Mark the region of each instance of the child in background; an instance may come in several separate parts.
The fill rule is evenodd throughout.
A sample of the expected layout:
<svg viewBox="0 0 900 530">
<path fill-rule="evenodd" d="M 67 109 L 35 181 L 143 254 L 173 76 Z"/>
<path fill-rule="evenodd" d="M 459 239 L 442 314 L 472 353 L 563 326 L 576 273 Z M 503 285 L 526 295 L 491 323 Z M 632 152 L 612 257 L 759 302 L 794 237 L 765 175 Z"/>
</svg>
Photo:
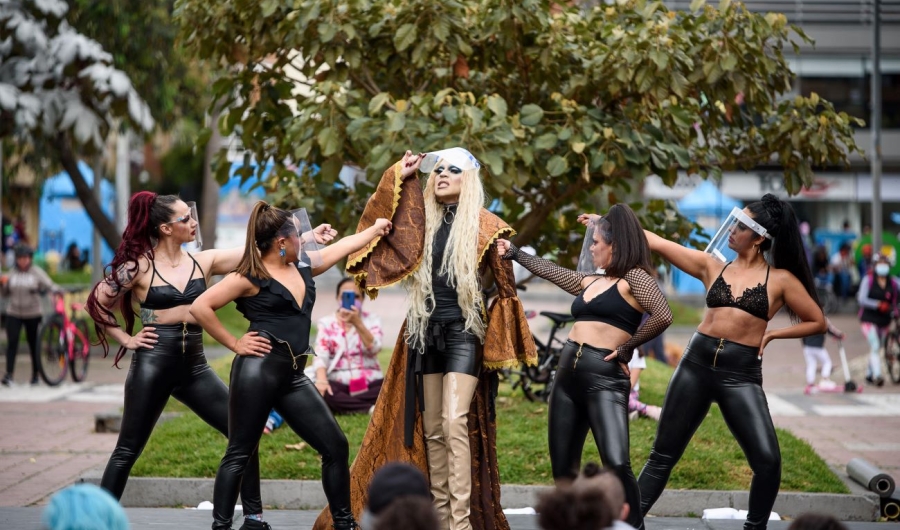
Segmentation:
<svg viewBox="0 0 900 530">
<path fill-rule="evenodd" d="M 806 386 L 804 392 L 808 394 L 818 391 L 832 391 L 838 386 L 830 378 L 832 367 L 832 362 L 828 353 L 824 346 L 827 334 L 823 334 L 810 336 L 802 338 L 803 352 L 806 363 Z M 843 340 L 845 336 L 843 332 L 836 328 L 826 317 L 827 333 L 837 340 Z M 816 373 L 818 364 L 821 364 L 821 379 L 816 386 Z"/>
<path fill-rule="evenodd" d="M 641 372 L 646 368 L 646 359 L 642 354 L 640 349 L 635 349 L 634 354 L 628 365 L 630 372 L 631 388 L 628 405 L 629 419 L 633 420 L 639 417 L 648 417 L 654 420 L 658 421 L 661 413 L 661 407 L 642 403 L 639 399 L 639 393 L 640 387 L 639 380 Z"/>
</svg>

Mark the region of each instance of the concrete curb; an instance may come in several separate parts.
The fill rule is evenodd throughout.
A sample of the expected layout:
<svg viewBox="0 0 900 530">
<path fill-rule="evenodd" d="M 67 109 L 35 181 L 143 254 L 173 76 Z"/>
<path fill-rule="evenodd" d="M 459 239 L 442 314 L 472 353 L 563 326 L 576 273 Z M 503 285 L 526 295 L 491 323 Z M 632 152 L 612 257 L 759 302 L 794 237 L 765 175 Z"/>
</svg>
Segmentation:
<svg viewBox="0 0 900 530">
<path fill-rule="evenodd" d="M 214 480 L 197 478 L 166 478 L 134 477 L 129 480 L 121 501 L 123 506 L 147 508 L 154 507 L 195 506 L 204 501 L 212 501 Z M 840 494 L 781 492 L 773 509 L 781 516 L 794 517 L 807 512 L 832 514 L 846 521 L 876 521 L 880 513 L 879 497 L 873 493 L 844 495 Z M 747 509 L 749 493 L 745 491 L 666 490 L 651 510 L 651 515 L 662 517 L 699 517 L 706 508 L 732 507 L 738 509 Z M 307 480 L 261 480 L 261 493 L 265 505 L 278 509 L 320 509 L 327 504 L 320 482 Z M 548 486 L 502 485 L 501 492 L 504 508 L 519 508 L 533 506 L 539 493 L 548 490 Z M 82 476 L 82 481 L 99 484 L 100 474 L 96 472 Z"/>
</svg>

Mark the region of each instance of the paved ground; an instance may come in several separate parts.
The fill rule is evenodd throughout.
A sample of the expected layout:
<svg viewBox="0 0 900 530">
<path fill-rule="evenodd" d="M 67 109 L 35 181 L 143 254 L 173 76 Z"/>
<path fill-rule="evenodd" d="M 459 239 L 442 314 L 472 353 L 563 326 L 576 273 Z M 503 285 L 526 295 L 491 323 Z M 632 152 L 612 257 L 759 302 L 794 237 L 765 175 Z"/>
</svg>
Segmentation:
<svg viewBox="0 0 900 530">
<path fill-rule="evenodd" d="M 121 407 L 122 387 L 127 371 L 112 369 L 110 359 L 93 358 L 87 383 L 65 385 L 55 388 L 29 386 L 30 362 L 23 344 L 17 363 L 16 384 L 13 388 L 0 387 L 0 506 L 17 507 L 40 505 L 56 490 L 73 482 L 85 472 L 103 465 L 114 447 L 116 434 L 94 434 L 94 414 Z M 821 456 L 839 472 L 843 472 L 848 461 L 854 457 L 863 457 L 900 480 L 900 387 L 889 383 L 882 388 L 866 387 L 861 394 L 835 394 L 803 395 L 804 364 L 799 340 L 775 341 L 767 350 L 764 365 L 764 384 L 775 423 L 809 442 Z M 833 322 L 847 333 L 846 348 L 855 380 L 861 383 L 867 349 L 854 314 L 848 312 L 832 317 Z M 382 316 L 387 337 L 397 336 L 405 311 L 404 294 L 400 289 L 388 289 L 376 300 L 366 302 L 368 309 Z M 521 296 L 527 309 L 567 312 L 572 297 L 548 285 L 533 285 Z M 333 276 L 320 281 L 319 298 L 314 317 L 325 314 L 335 308 L 330 295 L 336 282 Z M 685 345 L 693 329 L 669 329 L 665 341 Z M 834 342 L 829 342 L 828 347 L 836 364 L 834 378 L 843 382 Z M 540 337 L 546 333 L 546 319 L 537 316 L 531 324 Z M 769 325 L 775 327 L 789 325 L 787 317 L 777 316 Z M 693 524 L 704 526 L 696 520 L 692 524 L 680 521 L 672 528 L 686 528 Z M 5 515 L 31 512 L 2 510 L 0 520 L 7 521 Z M 163 527 L 168 514 L 181 512 L 161 511 L 158 516 Z M 224 350 L 210 349 L 210 356 L 227 354 Z M 668 528 L 662 520 L 650 528 Z M 157 512 L 147 512 L 148 526 Z M 292 528 L 287 522 L 277 528 Z"/>
<path fill-rule="evenodd" d="M 133 530 L 158 530 L 191 528 L 200 529 L 208 528 L 211 523 L 210 511 L 175 509 L 159 509 L 131 508 L 126 510 Z M 646 530 L 742 530 L 743 521 L 731 520 L 709 520 L 694 518 L 655 518 L 651 517 L 646 519 Z M 310 529 L 319 511 L 287 511 L 271 510 L 266 512 L 266 519 L 277 530 L 305 530 Z M 0 518 L 3 522 L 3 527 L 21 530 L 40 530 L 40 508 L 0 508 Z M 539 530 L 537 517 L 532 515 L 507 515 L 512 530 Z M 849 530 L 887 530 L 897 525 L 889 523 L 845 522 Z M 790 524 L 786 521 L 771 521 L 767 527 L 771 530 L 785 530 Z"/>
</svg>

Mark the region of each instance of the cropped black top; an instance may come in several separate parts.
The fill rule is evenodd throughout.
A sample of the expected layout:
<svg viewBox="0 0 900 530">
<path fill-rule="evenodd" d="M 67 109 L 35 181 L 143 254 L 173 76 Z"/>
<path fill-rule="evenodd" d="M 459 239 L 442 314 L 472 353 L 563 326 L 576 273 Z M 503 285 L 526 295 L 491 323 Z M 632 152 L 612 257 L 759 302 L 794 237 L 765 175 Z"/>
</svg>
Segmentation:
<svg viewBox="0 0 900 530">
<path fill-rule="evenodd" d="M 263 279 L 247 276 L 252 283 L 260 288 L 259 292 L 254 296 L 237 298 L 236 307 L 250 323 L 247 331 L 257 331 L 274 342 L 272 346 L 282 345 L 290 350 L 292 357 L 313 353 L 309 346 L 312 308 L 315 302 L 316 292 L 311 269 L 307 267 L 298 268 L 306 287 L 306 292 L 301 306 L 286 287 L 273 278 Z"/>
<path fill-rule="evenodd" d="M 623 330 L 632 335 L 636 332 L 640 325 L 643 314 L 625 301 L 617 287 L 618 279 L 613 285 L 586 303 L 584 296 L 587 287 L 576 297 L 572 304 L 571 313 L 576 322 L 587 321 L 605 323 Z M 599 279 L 598 276 L 588 287 Z"/>
<path fill-rule="evenodd" d="M 184 305 L 189 305 L 206 290 L 205 275 L 195 259 L 189 255 L 194 264 L 191 273 L 191 278 L 186 285 L 183 291 L 180 291 L 163 278 L 156 269 L 154 261 L 150 260 L 153 271 L 150 282 L 151 286 L 148 290 L 145 300 L 140 303 L 141 309 L 160 310 L 168 309 Z M 166 285 L 152 285 L 153 281 L 158 276 Z M 202 276 L 193 279 L 194 272 L 199 269 Z"/>
<path fill-rule="evenodd" d="M 735 298 L 731 290 L 731 286 L 724 281 L 722 274 L 731 262 L 725 265 L 717 278 L 711 286 L 706 296 L 706 304 L 708 308 L 731 307 L 740 309 L 758 318 L 769 321 L 769 303 L 767 291 L 767 285 L 770 268 L 767 268 L 765 283 L 752 288 L 748 287 L 740 297 Z"/>
</svg>

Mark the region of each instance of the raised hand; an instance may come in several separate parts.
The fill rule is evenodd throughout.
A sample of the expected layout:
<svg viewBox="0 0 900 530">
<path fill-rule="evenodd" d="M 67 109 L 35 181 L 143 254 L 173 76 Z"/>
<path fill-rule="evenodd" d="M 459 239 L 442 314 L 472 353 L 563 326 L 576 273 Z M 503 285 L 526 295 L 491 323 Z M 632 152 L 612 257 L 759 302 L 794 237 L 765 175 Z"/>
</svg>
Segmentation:
<svg viewBox="0 0 900 530">
<path fill-rule="evenodd" d="M 260 337 L 256 331 L 249 331 L 236 341 L 232 349 L 237 355 L 246 356 L 251 356 L 264 357 L 271 349 L 270 341 L 264 337 Z"/>
<path fill-rule="evenodd" d="M 402 165 L 401 171 L 401 175 L 406 178 L 415 174 L 425 156 L 424 152 L 416 155 L 413 155 L 411 151 L 407 150 L 401 161 Z"/>
<path fill-rule="evenodd" d="M 322 224 L 313 229 L 313 233 L 316 243 L 321 244 L 326 244 L 332 241 L 337 236 L 338 232 L 329 224 Z"/>
<path fill-rule="evenodd" d="M 503 239 L 496 239 L 496 246 L 499 256 L 502 257 L 506 255 L 509 251 L 511 243 L 507 240 Z"/>
<path fill-rule="evenodd" d="M 389 234 L 392 227 L 391 221 L 385 218 L 377 218 L 372 228 L 375 230 L 377 236 L 385 236 Z"/>
<path fill-rule="evenodd" d="M 596 214 L 581 213 L 577 218 L 577 222 L 578 222 L 588 227 L 592 221 L 595 222 L 600 220 L 602 216 Z"/>
</svg>

